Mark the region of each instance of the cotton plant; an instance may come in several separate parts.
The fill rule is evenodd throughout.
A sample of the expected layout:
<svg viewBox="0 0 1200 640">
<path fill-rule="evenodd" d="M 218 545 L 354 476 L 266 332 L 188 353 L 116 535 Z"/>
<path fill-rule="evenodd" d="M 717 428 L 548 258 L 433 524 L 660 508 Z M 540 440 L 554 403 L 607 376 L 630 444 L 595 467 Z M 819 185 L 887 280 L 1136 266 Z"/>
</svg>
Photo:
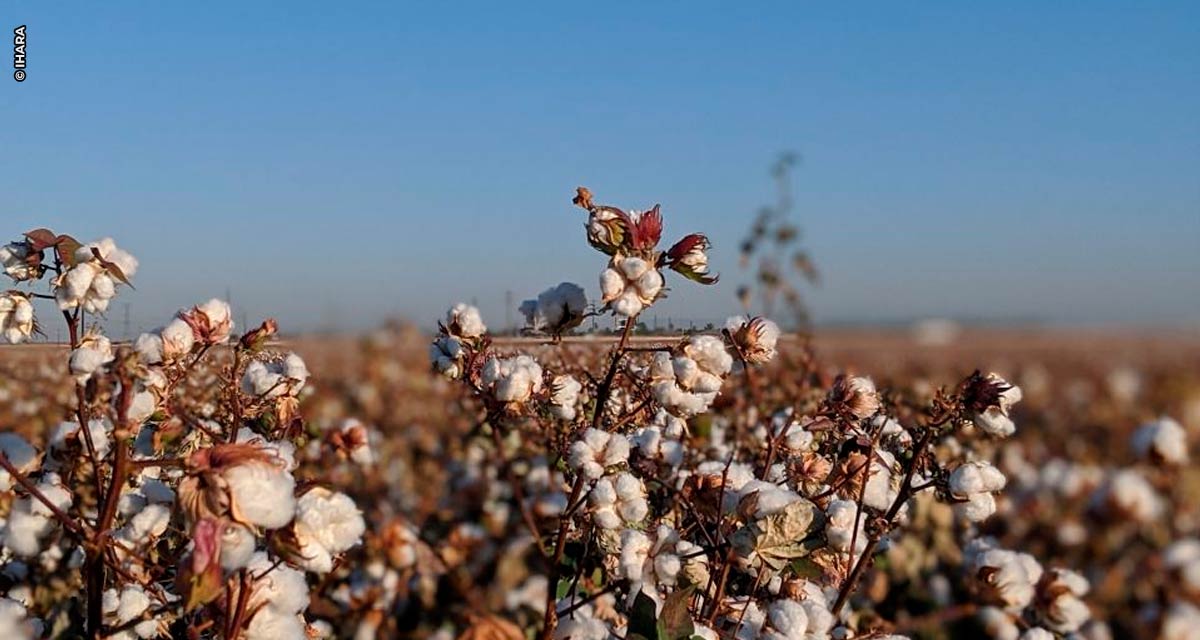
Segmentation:
<svg viewBox="0 0 1200 640">
<path fill-rule="evenodd" d="M 237 337 L 231 307 L 217 298 L 178 312 L 170 321 L 124 345 L 109 339 L 95 320 L 137 273 L 139 261 L 109 238 L 86 244 L 39 228 L 0 250 L 5 273 L 21 286 L 32 288 L 46 278 L 50 292 L 10 291 L 0 295 L 0 329 L 10 342 L 24 341 L 37 331 L 31 299 L 54 299 L 66 323 L 71 346 L 57 369 L 73 388 L 72 415 L 39 440 L 8 432 L 0 435 L 0 563 L 8 593 L 23 600 L 0 599 L 0 637 L 36 637 L 53 627 L 56 635 L 142 639 L 165 637 L 304 638 L 320 633 L 326 622 L 305 618 L 311 600 L 330 576 L 347 573 L 340 560 L 363 543 L 367 521 L 352 495 L 320 482 L 328 470 L 310 463 L 343 457 L 361 468 L 373 462 L 369 434 L 353 427 L 338 430 L 339 438 L 315 439 L 316 447 L 299 448 L 307 436 L 299 406 L 311 375 L 302 357 L 270 348 L 278 326 L 271 319 Z M 472 330 L 469 317 L 461 319 L 465 332 Z"/>
<path fill-rule="evenodd" d="M 863 586 L 877 559 L 903 547 L 916 518 L 926 519 L 933 504 L 959 517 L 946 533 L 960 549 L 955 576 L 965 592 L 1013 622 L 1059 634 L 1074 633 L 1090 620 L 1087 580 L 1065 569 L 1044 570 L 1031 554 L 985 546 L 982 531 L 1000 508 L 1009 479 L 990 458 L 999 444 L 1016 433 L 1015 411 L 1023 392 L 999 374 L 977 372 L 913 405 L 866 375 L 848 374 L 822 381 L 814 373 L 805 396 L 786 397 L 772 387 L 767 371 L 785 348 L 780 326 L 762 316 L 734 315 L 717 331 L 632 342 L 636 319 L 665 295 L 667 270 L 710 285 L 708 238 L 694 233 L 667 250 L 658 249 L 664 221 L 661 207 L 633 212 L 594 203 L 590 192 L 580 188 L 574 203 L 587 212 L 586 241 L 609 258 L 600 276 L 597 314 L 611 314 L 622 331 L 604 356 L 581 361 L 570 342 L 514 344 L 488 335 L 476 309 L 461 303 L 448 311 L 428 352 L 433 371 L 458 382 L 478 405 L 463 485 L 483 492 L 487 528 L 524 538 L 532 572 L 545 595 L 540 617 L 527 618 L 528 598 L 513 612 L 536 637 L 757 638 L 902 637 L 873 610 Z M 521 305 L 531 333 L 555 334 L 561 319 L 584 315 L 586 296 L 564 283 Z M 549 510 L 536 506 L 546 495 L 562 507 Z M 496 627 L 480 621 L 468 633 Z"/>
</svg>

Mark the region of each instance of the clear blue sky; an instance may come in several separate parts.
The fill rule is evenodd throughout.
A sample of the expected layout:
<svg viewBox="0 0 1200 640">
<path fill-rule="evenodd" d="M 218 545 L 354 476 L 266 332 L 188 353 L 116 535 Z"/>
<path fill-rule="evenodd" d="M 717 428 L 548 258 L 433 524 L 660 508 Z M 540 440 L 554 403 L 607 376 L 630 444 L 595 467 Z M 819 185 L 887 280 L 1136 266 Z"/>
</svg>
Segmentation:
<svg viewBox="0 0 1200 640">
<path fill-rule="evenodd" d="M 754 211 L 773 196 L 766 168 L 778 152 L 792 148 L 805 157 L 796 177 L 797 219 L 826 278 L 811 300 L 819 321 L 945 315 L 993 318 L 1035 317 L 1060 322 L 1200 323 L 1200 6 L 1195 3 L 863 3 L 848 7 L 812 3 L 445 3 L 288 3 L 288 8 L 211 3 L 8 3 L 0 10 L 4 30 L 28 24 L 28 80 L 16 84 L 5 52 L 0 85 L 0 231 L 10 237 L 38 225 L 88 238 L 110 234 L 143 261 L 130 300 L 136 327 L 161 323 L 174 309 L 232 289 L 235 305 L 253 317 L 276 314 L 285 328 L 367 327 L 393 312 L 427 323 L 455 299 L 477 300 L 489 321 L 503 325 L 505 289 L 522 298 L 564 279 L 580 282 L 594 295 L 603 258 L 584 244 L 581 213 L 569 205 L 575 186 L 589 185 L 603 202 L 638 208 L 663 203 L 668 237 L 708 231 L 722 284 L 706 289 L 678 280 L 660 313 L 707 318 L 734 311 L 738 242 Z"/>
</svg>

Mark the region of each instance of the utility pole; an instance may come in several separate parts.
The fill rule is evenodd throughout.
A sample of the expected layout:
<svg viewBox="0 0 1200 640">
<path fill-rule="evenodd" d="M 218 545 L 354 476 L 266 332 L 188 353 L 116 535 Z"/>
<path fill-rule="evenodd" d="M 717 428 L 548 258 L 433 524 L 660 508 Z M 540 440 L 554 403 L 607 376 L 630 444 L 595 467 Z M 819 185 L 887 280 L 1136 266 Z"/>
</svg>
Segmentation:
<svg viewBox="0 0 1200 640">
<path fill-rule="evenodd" d="M 507 290 L 505 296 L 505 325 L 506 331 L 512 332 L 515 329 L 513 321 L 514 294 L 512 290 Z"/>
<path fill-rule="evenodd" d="M 131 303 L 127 302 L 123 302 L 123 309 L 124 314 L 123 321 L 123 336 L 126 341 L 131 341 L 131 328 L 130 313 Z"/>
</svg>

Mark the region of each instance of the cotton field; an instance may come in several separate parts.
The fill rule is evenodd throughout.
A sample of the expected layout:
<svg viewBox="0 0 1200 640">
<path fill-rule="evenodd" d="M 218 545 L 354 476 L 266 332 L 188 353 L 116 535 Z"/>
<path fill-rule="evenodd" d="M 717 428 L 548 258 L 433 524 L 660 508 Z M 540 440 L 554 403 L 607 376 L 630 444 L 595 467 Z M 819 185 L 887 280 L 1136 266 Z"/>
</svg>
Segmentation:
<svg viewBox="0 0 1200 640">
<path fill-rule="evenodd" d="M 358 338 L 295 338 L 282 317 L 236 326 L 236 310 L 220 299 L 200 300 L 129 342 L 104 335 L 96 322 L 139 278 L 138 250 L 110 237 L 86 243 L 56 231 L 12 229 L 0 256 L 10 286 L 1 297 L 0 392 L 0 638 L 236 639 L 431 638 L 478 640 L 782 640 L 898 638 L 1082 639 L 1200 637 L 1200 472 L 1193 459 L 1200 425 L 1200 346 L 1191 334 L 1147 339 L 1008 333 L 915 338 L 890 332 L 794 333 L 776 319 L 731 310 L 725 324 L 708 331 L 645 336 L 634 328 L 667 293 L 680 298 L 719 279 L 708 263 L 714 245 L 679 213 L 604 205 L 582 187 L 574 199 L 583 232 L 572 241 L 595 258 L 596 282 L 551 282 L 519 307 L 527 326 L 523 337 L 497 336 L 478 309 L 463 302 L 419 326 L 389 326 Z M 618 328 L 613 337 L 581 337 L 584 319 L 600 319 Z M 51 325 L 64 327 L 69 345 L 41 345 Z"/>
</svg>

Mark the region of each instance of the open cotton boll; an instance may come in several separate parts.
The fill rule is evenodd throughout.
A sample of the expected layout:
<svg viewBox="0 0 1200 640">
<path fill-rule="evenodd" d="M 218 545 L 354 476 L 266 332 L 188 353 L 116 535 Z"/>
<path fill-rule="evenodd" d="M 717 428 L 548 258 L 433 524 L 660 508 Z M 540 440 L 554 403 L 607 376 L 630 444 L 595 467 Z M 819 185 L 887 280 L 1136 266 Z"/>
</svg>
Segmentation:
<svg viewBox="0 0 1200 640">
<path fill-rule="evenodd" d="M 281 528 L 291 522 L 295 509 L 294 489 L 295 481 L 291 474 L 281 465 L 256 460 L 231 467 L 223 471 L 223 477 L 227 483 L 232 500 L 231 509 L 240 521 L 268 529 Z"/>
<path fill-rule="evenodd" d="M 593 516 L 598 526 L 603 529 L 615 529 L 628 525 L 640 523 L 649 514 L 649 506 L 647 502 L 645 488 L 640 479 L 627 472 L 622 472 L 614 476 L 601 478 L 589 495 L 589 502 L 593 509 Z"/>
<path fill-rule="evenodd" d="M 142 616 L 151 607 L 151 599 L 140 585 L 130 585 L 119 590 L 110 588 L 104 592 L 102 608 L 106 623 L 111 627 L 118 627 L 126 625 Z M 157 637 L 159 630 L 157 621 L 150 619 L 136 624 L 124 631 L 107 637 L 117 640 L 133 640 L 137 638 L 147 639 Z"/>
<path fill-rule="evenodd" d="M 1169 465 L 1178 465 L 1187 464 L 1189 457 L 1187 437 L 1186 432 L 1180 424 L 1171 418 L 1164 417 L 1140 427 L 1132 437 L 1132 446 L 1136 453 L 1141 457 L 1165 463 Z"/>
<path fill-rule="evenodd" d="M 962 501 L 955 504 L 954 509 L 960 516 L 971 522 L 980 522 L 994 513 L 996 506 L 993 493 L 1002 490 L 1006 484 L 1006 479 L 1002 472 L 986 461 L 975 461 L 962 464 L 951 473 L 947 486 L 952 496 Z"/>
<path fill-rule="evenodd" d="M 1010 408 L 1022 399 L 1022 392 L 1019 386 L 1010 384 L 996 373 L 989 373 L 985 381 L 995 389 L 1003 389 L 998 395 L 994 403 L 975 413 L 973 421 L 976 427 L 988 434 L 997 437 L 1006 437 L 1015 432 L 1015 425 L 1009 416 Z"/>
<path fill-rule="evenodd" d="M 562 420 L 569 421 L 574 420 L 578 412 L 577 407 L 582 389 L 582 384 L 571 375 L 557 375 L 551 382 L 550 412 L 556 417 Z"/>
<path fill-rule="evenodd" d="M 482 337 L 488 329 L 482 320 L 480 312 L 476 307 L 463 303 L 458 303 L 446 312 L 445 326 L 451 335 L 463 338 L 472 339 Z"/>
<path fill-rule="evenodd" d="M 254 534 L 246 527 L 233 523 L 228 523 L 223 528 L 220 541 L 220 559 L 221 567 L 228 572 L 247 567 L 256 552 L 257 540 Z"/>
<path fill-rule="evenodd" d="M 866 515 L 859 516 L 859 510 L 856 502 L 849 500 L 834 499 L 826 509 L 826 538 L 830 545 L 841 551 L 850 551 L 852 540 L 854 545 L 853 553 L 856 558 L 865 548 L 868 539 L 865 530 Z M 857 527 L 857 536 L 855 532 Z"/>
<path fill-rule="evenodd" d="M 6 341 L 12 344 L 18 344 L 30 338 L 34 329 L 34 310 L 28 299 L 24 295 L 17 292 L 0 293 L 0 333 Z"/>
<path fill-rule="evenodd" d="M 165 361 L 173 361 L 190 353 L 195 343 L 195 335 L 191 326 L 184 320 L 177 317 L 159 331 L 162 344 L 162 356 Z"/>
<path fill-rule="evenodd" d="M 440 336 L 430 345 L 429 354 L 434 370 L 448 378 L 457 378 L 461 372 L 461 361 L 464 355 L 462 344 L 460 340 L 453 336 Z"/>
<path fill-rule="evenodd" d="M 255 613 L 248 626 L 244 635 L 245 640 L 308 640 L 305 623 L 302 616 L 292 613 L 283 612 L 273 607 L 267 606 Z"/>
<path fill-rule="evenodd" d="M 30 245 L 25 241 L 11 242 L 0 247 L 0 268 L 4 269 L 4 273 L 17 282 L 35 279 L 41 276 L 41 272 L 37 267 L 29 263 L 28 259 L 32 253 Z"/>
<path fill-rule="evenodd" d="M 30 473 L 38 466 L 38 451 L 17 433 L 0 433 L 0 451 L 17 470 L 24 474 Z M 0 492 L 5 492 L 12 489 L 15 481 L 7 470 L 0 468 Z"/>
<path fill-rule="evenodd" d="M 294 531 L 300 546 L 300 554 L 306 558 L 299 562 L 305 569 L 324 574 L 332 569 L 332 557 L 344 552 L 360 542 L 365 531 L 365 524 L 361 512 L 349 496 L 318 487 L 307 492 L 297 500 Z"/>
<path fill-rule="evenodd" d="M 72 350 L 69 360 L 69 369 L 79 384 L 84 384 L 101 368 L 114 360 L 114 353 L 111 342 L 106 336 L 93 332 L 86 335 L 80 342 L 78 347 Z"/>
<path fill-rule="evenodd" d="M 1034 598 L 1035 588 L 1042 576 L 1043 570 L 1034 558 L 1028 554 L 993 547 L 980 539 L 967 546 L 964 552 L 965 562 L 968 571 L 976 580 L 978 586 L 988 599 L 999 603 L 1008 611 L 1017 612 L 1029 605 Z"/>
<path fill-rule="evenodd" d="M 1088 580 L 1078 573 L 1065 569 L 1051 569 L 1046 571 L 1038 585 L 1039 594 L 1037 601 L 1041 622 L 1051 630 L 1064 634 L 1078 631 L 1091 617 L 1090 609 L 1082 599 L 1088 593 L 1090 586 Z"/>
<path fill-rule="evenodd" d="M 894 456 L 886 450 L 878 449 L 872 459 L 869 472 L 869 476 L 863 493 L 864 504 L 880 511 L 887 511 L 898 495 L 897 476 L 893 471 L 897 466 Z"/>
<path fill-rule="evenodd" d="M 495 398 L 501 402 L 516 403 L 525 403 L 535 394 L 541 391 L 543 374 L 541 367 L 534 359 L 525 354 L 510 358 L 491 358 L 485 363 L 481 376 L 481 381 L 484 386 L 490 388 Z"/>
<path fill-rule="evenodd" d="M 249 606 L 250 610 L 259 606 L 266 606 L 281 612 L 294 615 L 302 612 L 307 608 L 309 601 L 309 592 L 304 573 L 274 560 L 266 552 L 258 551 L 252 557 L 246 568 L 256 577 L 252 585 Z"/>
<path fill-rule="evenodd" d="M 40 620 L 29 618 L 26 606 L 17 600 L 6 597 L 0 595 L 0 638 L 15 640 L 31 640 L 42 636 L 43 626 Z"/>
<path fill-rule="evenodd" d="M 628 461 L 630 449 L 629 441 L 624 435 L 612 433 L 589 427 L 584 433 L 581 439 L 573 443 L 570 450 L 568 462 L 569 466 L 588 480 L 595 480 L 604 475 L 606 468 L 620 464 Z"/>
<path fill-rule="evenodd" d="M 1137 522 L 1148 523 L 1160 517 L 1165 508 L 1163 500 L 1144 476 L 1134 469 L 1121 469 L 1108 478 L 1107 482 L 1097 491 L 1095 500 L 1103 506 L 1108 512 L 1131 518 Z"/>
</svg>

